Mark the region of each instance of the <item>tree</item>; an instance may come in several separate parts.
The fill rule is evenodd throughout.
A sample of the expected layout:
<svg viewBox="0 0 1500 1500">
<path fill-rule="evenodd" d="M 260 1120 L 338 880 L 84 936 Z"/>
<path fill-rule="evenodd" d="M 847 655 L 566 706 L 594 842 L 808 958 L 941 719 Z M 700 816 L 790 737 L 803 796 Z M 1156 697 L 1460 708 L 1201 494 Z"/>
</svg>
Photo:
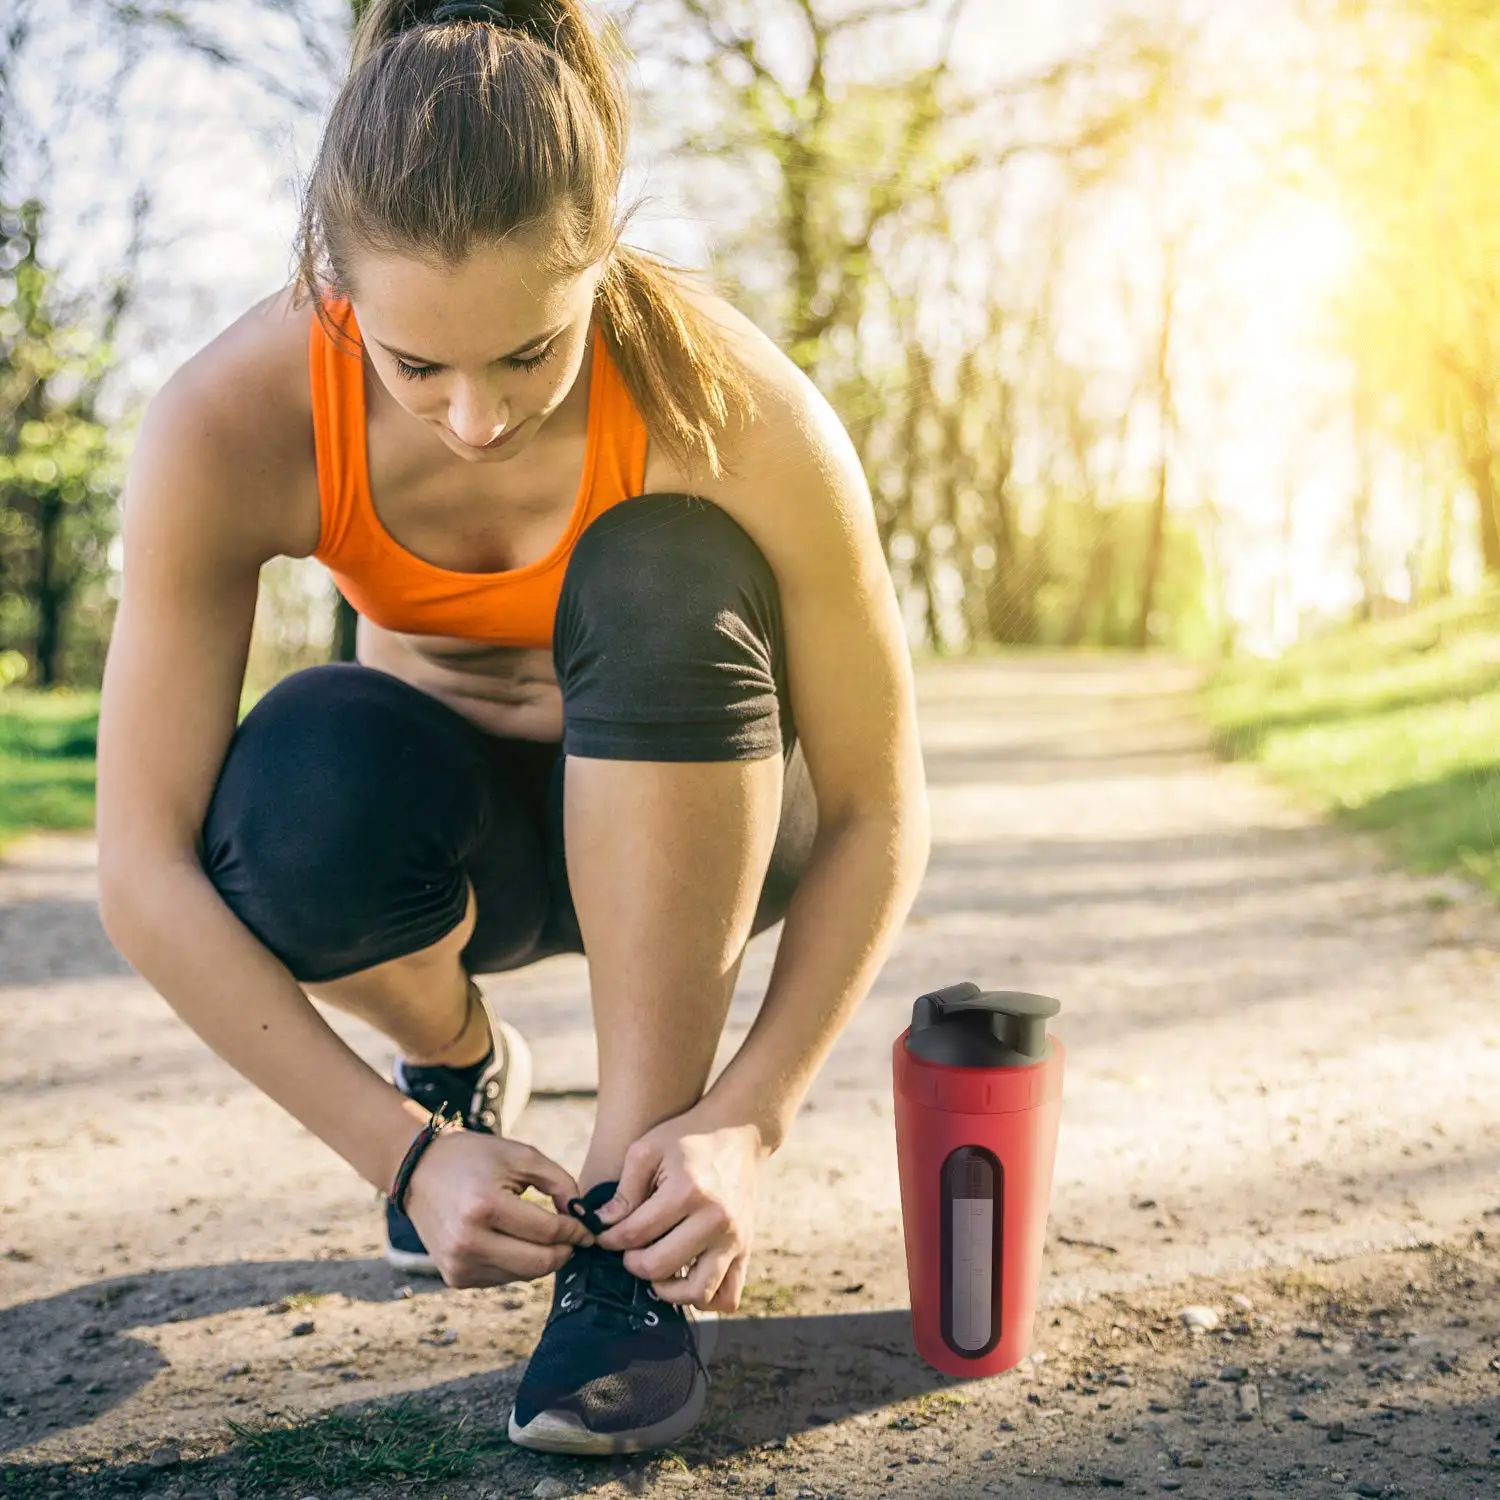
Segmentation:
<svg viewBox="0 0 1500 1500">
<path fill-rule="evenodd" d="M 1476 501 L 1480 549 L 1486 573 L 1500 576 L 1500 175 L 1495 172 L 1493 142 L 1500 137 L 1500 12 L 1470 0 L 1395 0 L 1358 9 L 1367 47 L 1338 104 L 1338 120 L 1329 126 L 1325 149 L 1366 251 L 1342 305 L 1344 340 L 1366 390 L 1371 419 L 1417 452 L 1436 440 L 1448 446 Z"/>
<path fill-rule="evenodd" d="M 107 547 L 114 532 L 120 465 L 111 432 L 97 411 L 100 390 L 112 366 L 111 342 L 118 319 L 129 299 L 129 278 L 121 278 L 107 304 L 101 326 L 90 328 L 78 310 L 63 306 L 41 257 L 43 206 L 32 198 L 15 209 L 0 207 L 0 335 L 0 649 L 21 649 L 37 685 L 50 688 L 72 676 L 64 663 L 68 616 L 92 587 L 97 600 L 108 572 Z"/>
</svg>

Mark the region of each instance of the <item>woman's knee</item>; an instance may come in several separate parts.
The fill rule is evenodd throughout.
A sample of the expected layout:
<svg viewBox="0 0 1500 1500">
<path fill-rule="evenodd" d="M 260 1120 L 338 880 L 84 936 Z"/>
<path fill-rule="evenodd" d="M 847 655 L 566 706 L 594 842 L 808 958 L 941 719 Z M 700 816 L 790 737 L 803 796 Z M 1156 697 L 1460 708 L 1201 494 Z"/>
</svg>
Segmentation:
<svg viewBox="0 0 1500 1500">
<path fill-rule="evenodd" d="M 692 495 L 650 494 L 623 501 L 603 513 L 582 534 L 570 559 L 559 602 L 554 637 L 554 662 L 564 701 L 566 753 L 607 758 L 682 760 L 754 759 L 786 751 L 794 736 L 786 699 L 785 655 L 779 593 L 773 570 L 754 541 L 721 507 Z"/>
<path fill-rule="evenodd" d="M 307 669 L 280 681 L 252 708 L 233 736 L 203 823 L 202 840 L 204 870 L 232 910 L 304 981 L 332 979 L 433 944 L 461 921 L 467 896 L 461 858 L 481 830 L 484 769 L 481 753 L 442 715 L 452 712 L 393 676 L 341 662 Z"/>
</svg>

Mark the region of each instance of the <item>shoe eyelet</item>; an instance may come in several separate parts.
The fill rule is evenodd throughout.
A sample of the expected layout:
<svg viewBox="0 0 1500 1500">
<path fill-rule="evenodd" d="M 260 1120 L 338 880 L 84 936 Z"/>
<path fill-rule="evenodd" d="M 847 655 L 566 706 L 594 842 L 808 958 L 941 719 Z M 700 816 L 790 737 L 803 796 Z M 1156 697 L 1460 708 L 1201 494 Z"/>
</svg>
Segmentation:
<svg viewBox="0 0 1500 1500">
<path fill-rule="evenodd" d="M 485 1110 L 481 1112 L 479 1117 L 482 1124 L 488 1128 L 493 1128 L 496 1121 L 496 1117 L 494 1112 L 490 1110 Z"/>
<path fill-rule="evenodd" d="M 493 1080 L 485 1085 L 484 1092 L 487 1098 L 492 1099 L 497 1098 L 500 1092 L 500 1085 L 497 1080 Z"/>
<path fill-rule="evenodd" d="M 565 1309 L 571 1307 L 572 1303 L 572 1293 L 565 1293 L 560 1302 L 560 1307 Z"/>
<path fill-rule="evenodd" d="M 653 1300 L 660 1301 L 661 1299 L 651 1286 L 648 1285 L 646 1289 L 649 1297 Z"/>
<path fill-rule="evenodd" d="M 660 1321 L 658 1315 L 653 1311 L 645 1314 L 644 1321 L 647 1326 L 656 1326 Z"/>
<path fill-rule="evenodd" d="M 569 1283 L 576 1278 L 577 1273 L 573 1272 L 568 1274 L 565 1278 L 565 1284 Z"/>
</svg>

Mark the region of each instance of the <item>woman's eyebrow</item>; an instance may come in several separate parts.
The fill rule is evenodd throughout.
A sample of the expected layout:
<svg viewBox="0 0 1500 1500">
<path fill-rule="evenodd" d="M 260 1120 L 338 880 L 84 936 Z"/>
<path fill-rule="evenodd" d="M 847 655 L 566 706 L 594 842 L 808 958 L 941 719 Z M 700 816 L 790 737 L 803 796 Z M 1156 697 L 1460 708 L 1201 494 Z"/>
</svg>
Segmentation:
<svg viewBox="0 0 1500 1500">
<path fill-rule="evenodd" d="M 536 346 L 553 338 L 565 330 L 568 325 L 565 323 L 557 328 L 536 337 L 520 346 L 506 355 L 500 356 L 499 359 L 511 359 L 523 354 Z M 441 364 L 417 355 L 411 354 L 372 338 L 371 341 L 393 356 L 409 363 L 418 364 Z"/>
</svg>

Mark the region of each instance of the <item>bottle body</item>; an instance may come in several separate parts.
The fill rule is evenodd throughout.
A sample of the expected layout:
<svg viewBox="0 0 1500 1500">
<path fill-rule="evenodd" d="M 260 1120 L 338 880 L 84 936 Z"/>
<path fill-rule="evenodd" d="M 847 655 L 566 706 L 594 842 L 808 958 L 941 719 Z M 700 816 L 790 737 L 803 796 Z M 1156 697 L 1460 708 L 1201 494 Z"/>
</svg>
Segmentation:
<svg viewBox="0 0 1500 1500">
<path fill-rule="evenodd" d="M 907 1049 L 904 1030 L 893 1047 L 894 1097 L 898 1164 L 914 1343 L 921 1358 L 944 1373 L 962 1377 L 989 1376 L 1013 1367 L 1031 1348 L 1060 1117 L 1064 1048 L 1051 1037 L 1044 1057 L 1029 1067 L 996 1069 L 948 1066 L 915 1056 Z"/>
</svg>

